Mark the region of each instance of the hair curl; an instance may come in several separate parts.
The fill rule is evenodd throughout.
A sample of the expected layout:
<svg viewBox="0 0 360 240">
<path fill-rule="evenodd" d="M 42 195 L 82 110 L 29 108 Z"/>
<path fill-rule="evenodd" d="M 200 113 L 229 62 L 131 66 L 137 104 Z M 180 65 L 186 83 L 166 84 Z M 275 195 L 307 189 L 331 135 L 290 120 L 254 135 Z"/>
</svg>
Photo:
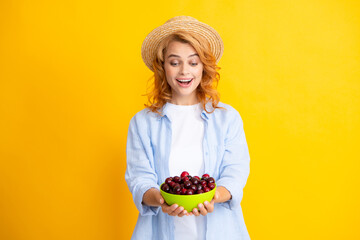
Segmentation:
<svg viewBox="0 0 360 240">
<path fill-rule="evenodd" d="M 220 78 L 218 71 L 221 68 L 216 65 L 216 59 L 211 52 L 209 42 L 200 36 L 191 34 L 183 31 L 178 31 L 170 35 L 159 44 L 153 64 L 154 74 L 149 80 L 153 80 L 150 91 L 146 94 L 148 98 L 148 103 L 144 105 L 149 108 L 151 111 L 162 115 L 160 111 L 159 111 L 166 103 L 171 101 L 172 95 L 171 88 L 166 79 L 164 64 L 164 57 L 167 47 L 172 41 L 176 41 L 190 44 L 198 54 L 201 62 L 203 63 L 203 76 L 197 89 L 197 97 L 203 108 L 208 113 L 212 113 L 217 108 L 222 108 L 217 106 L 220 100 L 220 96 L 217 90 L 218 82 Z M 206 107 L 206 103 L 211 102 L 212 106 L 212 110 L 210 112 Z"/>
</svg>

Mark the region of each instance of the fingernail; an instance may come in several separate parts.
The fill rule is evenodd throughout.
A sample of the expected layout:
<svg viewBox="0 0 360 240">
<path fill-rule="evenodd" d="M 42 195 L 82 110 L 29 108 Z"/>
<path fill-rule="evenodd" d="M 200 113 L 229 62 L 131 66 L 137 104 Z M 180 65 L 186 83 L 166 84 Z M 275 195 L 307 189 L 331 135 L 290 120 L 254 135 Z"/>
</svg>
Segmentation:
<svg viewBox="0 0 360 240">
<path fill-rule="evenodd" d="M 183 211 L 185 209 L 182 207 L 180 207 L 180 211 Z"/>
<path fill-rule="evenodd" d="M 201 204 L 199 204 L 198 207 L 201 208 L 204 206 Z"/>
<path fill-rule="evenodd" d="M 207 205 L 210 203 L 207 201 L 205 201 L 204 204 Z"/>
<path fill-rule="evenodd" d="M 176 208 L 179 206 L 176 204 L 173 206 Z"/>
</svg>

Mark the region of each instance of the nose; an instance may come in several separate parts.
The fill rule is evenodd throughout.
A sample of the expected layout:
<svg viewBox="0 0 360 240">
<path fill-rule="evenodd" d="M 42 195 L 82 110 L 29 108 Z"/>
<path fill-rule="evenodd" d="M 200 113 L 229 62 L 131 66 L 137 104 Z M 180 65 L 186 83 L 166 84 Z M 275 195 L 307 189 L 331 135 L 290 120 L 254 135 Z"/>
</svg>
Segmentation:
<svg viewBox="0 0 360 240">
<path fill-rule="evenodd" d="M 185 75 L 189 73 L 189 66 L 186 64 L 182 64 L 180 69 L 180 73 L 181 75 Z"/>
</svg>

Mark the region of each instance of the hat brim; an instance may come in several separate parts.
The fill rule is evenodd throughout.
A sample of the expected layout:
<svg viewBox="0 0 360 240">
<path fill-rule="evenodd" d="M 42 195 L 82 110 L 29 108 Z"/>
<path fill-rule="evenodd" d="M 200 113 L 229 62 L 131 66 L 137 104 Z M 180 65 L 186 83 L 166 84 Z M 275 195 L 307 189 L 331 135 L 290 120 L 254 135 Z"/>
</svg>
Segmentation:
<svg viewBox="0 0 360 240">
<path fill-rule="evenodd" d="M 143 42 L 141 50 L 141 54 L 144 62 L 149 69 L 153 72 L 153 61 L 158 47 L 161 41 L 170 35 L 178 31 L 185 31 L 191 33 L 195 35 L 199 35 L 209 42 L 210 48 L 212 53 L 216 59 L 217 64 L 222 56 L 224 47 L 223 42 L 220 36 L 217 31 L 208 25 L 198 21 L 175 21 L 166 23 L 156 28 L 148 34 Z"/>
</svg>

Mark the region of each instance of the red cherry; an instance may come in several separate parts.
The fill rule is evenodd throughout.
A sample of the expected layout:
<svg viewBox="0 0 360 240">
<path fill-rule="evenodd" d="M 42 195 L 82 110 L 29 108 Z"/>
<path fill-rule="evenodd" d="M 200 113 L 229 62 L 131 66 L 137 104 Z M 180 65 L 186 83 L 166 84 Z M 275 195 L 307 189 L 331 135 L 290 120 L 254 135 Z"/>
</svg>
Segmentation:
<svg viewBox="0 0 360 240">
<path fill-rule="evenodd" d="M 175 185 L 174 189 L 173 189 L 175 194 L 180 194 L 181 193 L 181 189 L 180 185 L 176 186 Z"/>
<path fill-rule="evenodd" d="M 210 183 L 214 183 L 215 182 L 214 178 L 210 177 L 208 179 L 207 177 L 207 182 Z"/>
<path fill-rule="evenodd" d="M 172 189 L 174 187 L 176 183 L 172 181 L 168 184 Z"/>
<path fill-rule="evenodd" d="M 186 195 L 187 191 L 188 190 L 184 188 L 182 189 L 181 190 L 181 195 Z"/>
<path fill-rule="evenodd" d="M 189 181 L 189 177 L 187 176 L 183 177 L 181 179 L 182 182 Z"/>
<path fill-rule="evenodd" d="M 195 192 L 197 189 L 196 185 L 192 184 L 190 187 L 190 189 L 191 189 Z"/>
<path fill-rule="evenodd" d="M 203 174 L 202 177 L 202 179 L 210 177 L 209 174 Z"/>
<path fill-rule="evenodd" d="M 201 180 L 199 176 L 195 176 L 192 178 L 195 178 L 199 180 Z"/>
<path fill-rule="evenodd" d="M 168 184 L 172 181 L 172 178 L 170 177 L 168 178 L 166 178 L 165 183 Z"/>
<path fill-rule="evenodd" d="M 204 180 L 200 180 L 200 184 L 204 186 L 207 186 L 207 182 Z"/>
<path fill-rule="evenodd" d="M 192 178 L 191 182 L 196 185 L 200 182 L 199 181 L 197 178 Z"/>
<path fill-rule="evenodd" d="M 189 181 L 185 181 L 184 184 L 185 189 L 186 188 L 191 188 L 189 187 L 193 184 Z"/>
<path fill-rule="evenodd" d="M 201 194 L 205 192 L 202 190 L 197 190 L 196 194 Z"/>
<path fill-rule="evenodd" d="M 208 186 L 210 189 L 211 190 L 215 188 L 215 184 L 213 183 L 208 183 Z"/>
<path fill-rule="evenodd" d="M 189 175 L 189 173 L 185 171 L 183 171 L 180 176 L 181 176 L 181 178 L 185 177 Z"/>
<path fill-rule="evenodd" d="M 166 183 L 162 185 L 161 188 L 163 191 L 168 192 L 169 192 L 170 188 L 168 184 L 166 184 Z"/>
<path fill-rule="evenodd" d="M 203 190 L 205 192 L 209 192 L 210 190 L 210 188 L 208 187 L 204 187 Z"/>
<path fill-rule="evenodd" d="M 187 190 L 186 194 L 189 195 L 193 195 L 194 194 L 194 190 L 190 189 L 187 189 Z"/>
<path fill-rule="evenodd" d="M 179 183 L 180 183 L 181 180 L 179 176 L 175 176 L 173 179 L 174 182 Z"/>
</svg>

